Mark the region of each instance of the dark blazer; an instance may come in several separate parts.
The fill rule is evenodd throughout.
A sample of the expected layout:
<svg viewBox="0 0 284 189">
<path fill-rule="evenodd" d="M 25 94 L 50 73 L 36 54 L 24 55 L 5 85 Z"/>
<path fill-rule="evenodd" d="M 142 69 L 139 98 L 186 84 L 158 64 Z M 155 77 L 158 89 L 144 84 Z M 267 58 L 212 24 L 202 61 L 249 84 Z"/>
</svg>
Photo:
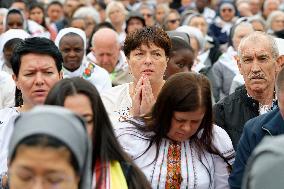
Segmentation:
<svg viewBox="0 0 284 189">
<path fill-rule="evenodd" d="M 229 182 L 231 189 L 237 189 L 241 188 L 242 180 L 245 169 L 246 164 L 249 157 L 254 149 L 261 141 L 266 135 L 275 136 L 282 134 L 284 134 L 284 121 L 280 113 L 279 108 L 277 108 L 272 111 L 254 118 L 250 120 L 245 124 L 243 133 L 239 142 L 237 149 L 236 156 L 232 172 L 229 178 Z"/>
</svg>

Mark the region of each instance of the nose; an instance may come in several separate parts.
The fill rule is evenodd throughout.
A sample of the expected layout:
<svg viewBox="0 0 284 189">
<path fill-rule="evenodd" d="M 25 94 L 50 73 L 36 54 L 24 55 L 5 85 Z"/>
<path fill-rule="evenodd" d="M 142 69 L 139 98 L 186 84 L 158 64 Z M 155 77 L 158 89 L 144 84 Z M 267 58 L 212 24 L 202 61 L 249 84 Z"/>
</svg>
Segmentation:
<svg viewBox="0 0 284 189">
<path fill-rule="evenodd" d="M 43 189 L 44 188 L 43 183 L 44 182 L 40 179 L 35 179 L 35 182 L 33 184 L 32 189 Z"/>
<path fill-rule="evenodd" d="M 145 55 L 145 57 L 144 64 L 149 66 L 150 65 L 152 64 L 152 60 L 151 55 Z"/>
<path fill-rule="evenodd" d="M 44 79 L 42 74 L 41 73 L 37 73 L 35 77 L 35 84 L 38 85 L 43 85 L 44 83 Z"/>
<path fill-rule="evenodd" d="M 258 72 L 262 69 L 260 67 L 257 59 L 254 59 L 254 60 L 252 64 L 251 71 L 254 72 Z"/>
<path fill-rule="evenodd" d="M 191 126 L 190 122 L 187 122 L 183 124 L 181 128 L 182 131 L 186 133 L 189 132 L 190 132 L 191 128 Z"/>
</svg>

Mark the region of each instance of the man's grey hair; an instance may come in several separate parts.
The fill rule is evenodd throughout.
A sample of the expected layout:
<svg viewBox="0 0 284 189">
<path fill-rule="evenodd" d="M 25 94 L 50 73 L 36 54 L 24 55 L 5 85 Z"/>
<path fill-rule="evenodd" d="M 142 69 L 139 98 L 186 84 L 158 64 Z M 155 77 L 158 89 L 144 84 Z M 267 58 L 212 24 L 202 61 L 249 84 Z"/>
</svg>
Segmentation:
<svg viewBox="0 0 284 189">
<path fill-rule="evenodd" d="M 242 39 L 239 45 L 238 50 L 238 55 L 241 59 L 243 52 L 243 51 L 247 50 L 243 48 L 245 47 L 244 46 L 248 41 L 258 43 L 268 43 L 269 47 L 271 51 L 272 58 L 276 60 L 279 56 L 279 53 L 277 45 L 275 40 L 274 37 L 263 32 L 255 31 Z M 264 39 L 266 40 L 263 40 Z"/>
</svg>

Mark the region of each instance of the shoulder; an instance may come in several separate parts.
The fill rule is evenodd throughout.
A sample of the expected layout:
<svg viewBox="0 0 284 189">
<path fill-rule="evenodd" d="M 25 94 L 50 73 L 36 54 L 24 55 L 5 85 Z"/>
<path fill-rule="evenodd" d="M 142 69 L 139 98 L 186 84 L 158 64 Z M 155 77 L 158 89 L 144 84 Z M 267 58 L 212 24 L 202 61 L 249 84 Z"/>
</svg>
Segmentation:
<svg viewBox="0 0 284 189">
<path fill-rule="evenodd" d="M 5 130 L 10 128 L 10 126 L 12 126 L 14 121 L 16 118 L 17 117 L 18 117 L 20 113 L 16 110 L 16 108 L 12 107 L 14 108 L 6 108 L 0 109 L 0 129 L 1 131 L 5 131 Z"/>
<path fill-rule="evenodd" d="M 228 157 L 233 155 L 235 151 L 234 150 L 231 139 L 230 138 L 226 131 L 220 127 L 216 125 L 213 125 L 213 131 L 212 129 L 213 139 L 213 144 L 215 148 L 219 150 L 219 151 L 224 157 Z"/>
<path fill-rule="evenodd" d="M 122 84 L 111 88 L 111 89 L 104 91 L 101 95 L 103 102 L 104 100 L 108 100 L 115 101 L 121 99 L 119 98 L 124 98 L 129 92 L 129 83 L 124 83 L 126 84 Z"/>
<path fill-rule="evenodd" d="M 137 125 L 135 124 L 140 124 L 140 126 L 144 126 L 144 123 L 133 119 L 131 119 L 132 123 L 128 121 L 124 122 L 120 122 L 114 130 L 116 136 L 119 142 L 123 149 L 127 153 L 134 159 L 140 156 L 145 150 L 148 147 L 149 143 L 149 134 L 146 133 L 139 130 Z M 139 147 L 139 148 L 136 147 L 140 146 Z"/>
</svg>

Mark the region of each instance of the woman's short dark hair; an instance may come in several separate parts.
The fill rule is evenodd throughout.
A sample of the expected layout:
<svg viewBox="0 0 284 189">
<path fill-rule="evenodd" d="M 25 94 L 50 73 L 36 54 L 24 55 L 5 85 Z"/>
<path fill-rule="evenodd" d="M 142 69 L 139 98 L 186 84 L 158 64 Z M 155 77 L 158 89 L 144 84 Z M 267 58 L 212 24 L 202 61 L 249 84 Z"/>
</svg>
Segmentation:
<svg viewBox="0 0 284 189">
<path fill-rule="evenodd" d="M 54 43 L 54 42 L 48 39 L 39 37 L 34 37 L 32 38 L 28 38 L 18 43 L 15 48 L 13 52 L 13 54 L 11 60 L 12 69 L 15 75 L 18 76 L 21 64 L 21 60 L 22 56 L 27 54 L 30 53 L 48 55 L 52 57 L 54 59 L 58 72 L 60 72 L 62 68 L 62 64 L 63 60 L 62 56 L 59 50 Z"/>
<path fill-rule="evenodd" d="M 125 40 L 123 49 L 126 56 L 128 57 L 130 56 L 130 52 L 136 49 L 142 45 L 144 44 L 148 46 L 152 43 L 161 48 L 165 51 L 166 56 L 169 57 L 171 48 L 171 41 L 169 37 L 166 32 L 162 29 L 158 27 L 154 26 L 155 27 L 144 27 L 138 30 L 127 35 L 126 39 Z"/>
<path fill-rule="evenodd" d="M 115 136 L 112 125 L 109 118 L 99 94 L 97 90 L 94 85 L 87 81 L 83 79 L 78 77 L 70 78 L 63 79 L 55 84 L 49 93 L 46 99 L 45 104 L 51 105 L 55 105 L 64 106 L 64 102 L 67 97 L 78 94 L 82 94 L 86 95 L 89 99 L 91 103 L 93 114 L 93 124 L 94 122 L 92 138 L 93 142 L 93 149 L 92 170 L 94 170 L 96 162 L 108 162 L 114 160 L 119 161 L 123 165 L 127 165 L 131 170 L 131 174 L 128 174 L 129 178 L 127 178 L 128 188 L 140 188 L 137 186 L 147 186 L 148 184 L 144 176 L 125 153 L 122 149 Z M 103 170 L 106 167 L 102 167 Z"/>
<path fill-rule="evenodd" d="M 42 134 L 35 134 L 37 135 L 32 135 L 23 139 L 18 145 L 15 149 L 14 152 L 11 157 L 11 162 L 12 162 L 16 155 L 17 150 L 20 146 L 37 147 L 44 147 L 42 148 L 50 147 L 55 148 L 53 149 L 66 148 L 70 153 L 70 164 L 73 168 L 77 176 L 80 173 L 79 164 L 75 156 L 69 148 L 64 143 L 57 139 L 51 136 Z"/>
</svg>

